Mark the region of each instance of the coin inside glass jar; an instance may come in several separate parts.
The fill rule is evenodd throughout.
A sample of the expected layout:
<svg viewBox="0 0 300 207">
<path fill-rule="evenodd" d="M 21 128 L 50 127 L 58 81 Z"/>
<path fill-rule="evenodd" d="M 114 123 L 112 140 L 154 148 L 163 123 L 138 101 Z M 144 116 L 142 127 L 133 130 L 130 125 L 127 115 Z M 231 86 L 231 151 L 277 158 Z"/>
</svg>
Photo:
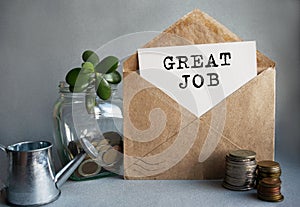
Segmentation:
<svg viewBox="0 0 300 207">
<path fill-rule="evenodd" d="M 110 165 L 114 164 L 120 160 L 121 156 L 120 157 L 120 152 L 111 147 L 103 153 L 102 158 L 103 162 L 108 165 Z"/>
<path fill-rule="evenodd" d="M 86 177 L 96 175 L 101 171 L 101 166 L 91 159 L 86 159 L 88 160 L 83 161 L 80 165 L 78 169 L 78 172 L 81 176 Z"/>
</svg>

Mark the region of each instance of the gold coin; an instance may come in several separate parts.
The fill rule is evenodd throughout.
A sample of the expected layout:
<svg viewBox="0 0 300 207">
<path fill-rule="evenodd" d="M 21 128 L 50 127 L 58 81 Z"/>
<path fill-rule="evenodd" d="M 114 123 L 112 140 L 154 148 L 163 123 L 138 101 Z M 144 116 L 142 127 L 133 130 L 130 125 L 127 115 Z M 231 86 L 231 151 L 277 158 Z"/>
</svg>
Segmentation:
<svg viewBox="0 0 300 207">
<path fill-rule="evenodd" d="M 114 164 L 119 161 L 121 157 L 119 152 L 116 150 L 112 148 L 109 149 L 105 152 L 104 153 L 102 157 L 103 162 L 108 165 L 110 165 Z"/>
<path fill-rule="evenodd" d="M 280 195 L 275 196 L 271 197 L 269 197 L 263 196 L 259 194 L 257 195 L 259 199 L 266 201 L 275 202 L 280 202 L 284 200 L 284 196 L 280 194 Z"/>
<path fill-rule="evenodd" d="M 83 161 L 78 168 L 78 174 L 79 174 L 83 177 L 87 177 L 97 175 L 101 170 L 101 166 L 99 165 L 91 159 L 90 159 Z"/>
<path fill-rule="evenodd" d="M 281 180 L 277 178 L 264 178 L 259 181 L 259 186 L 270 187 L 277 187 L 281 185 Z"/>
<path fill-rule="evenodd" d="M 97 149 L 99 153 L 103 153 L 110 149 L 112 147 L 109 145 L 102 145 L 99 147 L 97 147 Z"/>
<path fill-rule="evenodd" d="M 279 168 L 262 168 L 258 167 L 258 173 L 263 173 L 272 174 L 281 173 L 281 169 Z"/>
<path fill-rule="evenodd" d="M 280 167 L 279 163 L 271 160 L 266 160 L 262 161 L 259 161 L 257 164 L 259 168 L 280 168 Z"/>
<path fill-rule="evenodd" d="M 93 141 L 92 144 L 96 147 L 98 147 L 104 145 L 108 145 L 109 143 L 107 139 L 101 139 L 99 140 Z"/>
<path fill-rule="evenodd" d="M 268 173 L 258 172 L 258 177 L 265 178 L 269 177 L 274 178 L 279 178 L 281 174 L 281 172 L 277 173 Z"/>
</svg>

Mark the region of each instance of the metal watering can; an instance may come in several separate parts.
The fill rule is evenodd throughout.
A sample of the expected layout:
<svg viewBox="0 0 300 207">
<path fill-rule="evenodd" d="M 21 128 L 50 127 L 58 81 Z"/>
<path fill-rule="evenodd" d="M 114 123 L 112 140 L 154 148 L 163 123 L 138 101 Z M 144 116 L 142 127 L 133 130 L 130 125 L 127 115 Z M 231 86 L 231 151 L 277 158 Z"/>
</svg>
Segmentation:
<svg viewBox="0 0 300 207">
<path fill-rule="evenodd" d="M 52 160 L 52 155 L 51 151 L 52 147 L 52 143 L 45 141 L 37 141 L 33 142 L 29 141 L 27 142 L 22 142 L 11 145 L 7 147 L 0 145 L 0 148 L 7 153 L 9 161 L 8 179 L 8 183 L 6 187 L 6 198 L 8 203 L 21 206 L 40 205 L 46 204 L 56 200 L 60 195 L 60 188 L 84 159 L 86 155 L 83 151 L 79 154 L 55 175 L 54 166 Z"/>
</svg>

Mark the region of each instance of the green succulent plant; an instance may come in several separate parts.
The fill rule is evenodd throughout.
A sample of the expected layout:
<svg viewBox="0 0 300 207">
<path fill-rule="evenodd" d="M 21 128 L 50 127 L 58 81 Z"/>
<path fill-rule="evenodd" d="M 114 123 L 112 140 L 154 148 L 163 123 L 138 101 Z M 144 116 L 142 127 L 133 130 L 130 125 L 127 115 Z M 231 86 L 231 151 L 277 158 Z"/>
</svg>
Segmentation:
<svg viewBox="0 0 300 207">
<path fill-rule="evenodd" d="M 96 53 L 90 50 L 83 51 L 82 58 L 83 62 L 81 66 L 70 70 L 66 75 L 65 80 L 69 84 L 69 88 L 71 92 L 84 92 L 92 84 L 94 85 L 96 92 L 99 98 L 106 100 L 110 98 L 111 94 L 111 84 L 117 84 L 122 81 L 122 77 L 120 73 L 116 70 L 119 65 L 119 58 L 112 56 L 108 56 L 101 60 L 101 61 Z"/>
</svg>

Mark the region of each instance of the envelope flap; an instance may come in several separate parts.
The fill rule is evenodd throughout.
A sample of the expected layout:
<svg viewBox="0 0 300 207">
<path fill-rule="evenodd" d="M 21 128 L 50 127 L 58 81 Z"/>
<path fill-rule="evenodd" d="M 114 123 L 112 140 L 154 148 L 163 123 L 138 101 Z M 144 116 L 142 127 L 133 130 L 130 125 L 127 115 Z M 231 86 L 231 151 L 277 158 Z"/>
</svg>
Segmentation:
<svg viewBox="0 0 300 207">
<path fill-rule="evenodd" d="M 242 41 L 240 38 L 224 26 L 211 17 L 200 10 L 196 9 L 183 17 L 176 22 L 159 35 L 145 45 L 146 48 L 153 47 L 176 46 L 194 44 L 205 44 L 210 43 L 229 42 Z M 258 51 L 257 52 L 257 72 L 259 73 L 269 68 L 274 68 L 275 64 L 274 62 Z M 134 71 L 138 70 L 138 61 L 137 54 L 134 54 L 125 61 L 123 65 L 123 71 Z"/>
<path fill-rule="evenodd" d="M 130 146 L 126 147 L 131 150 L 126 152 L 127 155 L 143 157 L 152 150 L 166 141 L 175 134 L 198 118 L 171 98 L 162 91 L 144 79 L 134 72 L 129 73 L 124 73 L 124 77 L 123 87 L 127 89 L 123 91 L 124 131 L 125 140 L 129 140 L 125 143 L 130 143 Z"/>
</svg>

